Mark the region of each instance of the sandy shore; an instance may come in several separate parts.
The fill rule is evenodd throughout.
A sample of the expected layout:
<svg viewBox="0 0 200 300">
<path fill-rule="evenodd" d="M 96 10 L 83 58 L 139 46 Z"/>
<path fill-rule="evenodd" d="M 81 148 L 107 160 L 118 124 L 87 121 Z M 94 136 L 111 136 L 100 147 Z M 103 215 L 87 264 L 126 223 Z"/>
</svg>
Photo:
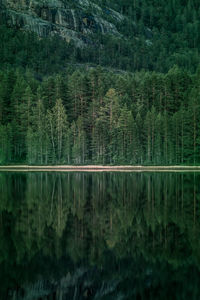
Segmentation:
<svg viewBox="0 0 200 300">
<path fill-rule="evenodd" d="M 114 171 L 119 171 L 123 172 L 127 171 L 132 172 L 143 172 L 147 171 L 151 172 L 155 172 L 180 171 L 199 171 L 200 173 L 200 166 L 132 166 L 128 165 L 128 166 L 124 165 L 120 166 L 115 166 L 93 165 L 86 165 L 80 166 L 70 165 L 66 165 L 44 166 L 40 166 L 20 165 L 11 165 L 7 166 L 0 166 L 0 171 L 63 171 L 61 172 L 67 171 L 65 172 L 74 171 L 95 172 L 102 171 L 100 172 L 107 171 L 111 172 Z"/>
</svg>

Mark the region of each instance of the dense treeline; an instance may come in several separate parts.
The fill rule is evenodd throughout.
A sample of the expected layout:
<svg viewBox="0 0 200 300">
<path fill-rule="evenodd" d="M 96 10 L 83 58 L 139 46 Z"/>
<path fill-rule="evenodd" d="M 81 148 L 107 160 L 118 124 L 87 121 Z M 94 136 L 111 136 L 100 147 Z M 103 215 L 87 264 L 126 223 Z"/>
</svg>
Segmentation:
<svg viewBox="0 0 200 300">
<path fill-rule="evenodd" d="M 25 72 L 9 70 L 0 73 L 0 119 L 1 123 L 0 130 L 0 163 L 26 162 L 33 164 L 55 164 L 59 163 L 74 164 L 94 163 L 99 164 L 196 164 L 200 162 L 200 154 L 199 150 L 200 142 L 200 122 L 199 73 L 193 76 L 177 67 L 171 68 L 167 74 L 151 72 L 141 72 L 133 74 L 117 74 L 100 68 L 70 72 L 47 77 L 40 81 L 36 80 L 31 72 Z"/>
<path fill-rule="evenodd" d="M 126 16 L 119 29 L 123 37 L 102 35 L 98 32 L 90 37 L 92 43 L 84 48 L 78 48 L 72 43 L 68 43 L 55 37 L 40 39 L 34 34 L 5 26 L 5 19 L 0 21 L 0 163 L 27 162 L 31 164 L 54 164 L 58 163 L 77 164 L 95 163 L 106 164 L 200 164 L 199 148 L 200 144 L 199 71 L 200 23 L 198 17 L 200 5 L 196 0 L 180 1 L 152 1 L 148 0 L 122 1 L 105 1 L 101 5 L 109 20 L 109 8 L 113 8 Z M 118 69 L 135 72 L 130 74 Z M 94 66 L 106 66 L 106 69 Z"/>
<path fill-rule="evenodd" d="M 200 3 L 198 0 L 170 0 L 166 2 L 165 0 L 129 0 L 125 1 L 121 0 L 104 0 L 105 7 L 112 7 L 128 17 L 123 22 L 123 26 L 118 23 L 118 28 L 127 38 L 125 49 L 127 49 L 128 56 L 130 58 L 127 68 L 138 69 L 142 68 L 150 70 L 155 70 L 161 72 L 166 72 L 175 64 L 194 71 L 199 62 L 200 38 L 200 23 L 199 19 Z M 118 57 L 123 56 L 123 42 L 119 42 L 118 53 Z"/>
</svg>

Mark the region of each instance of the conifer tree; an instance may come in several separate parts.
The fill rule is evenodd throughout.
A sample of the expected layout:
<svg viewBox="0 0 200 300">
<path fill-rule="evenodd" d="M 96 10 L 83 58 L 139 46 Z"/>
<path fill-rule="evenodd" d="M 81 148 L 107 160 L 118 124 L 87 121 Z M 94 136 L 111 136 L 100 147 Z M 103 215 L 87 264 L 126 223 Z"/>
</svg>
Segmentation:
<svg viewBox="0 0 200 300">
<path fill-rule="evenodd" d="M 66 113 L 61 99 L 57 99 L 55 106 L 50 110 L 52 111 L 48 110 L 47 115 L 47 122 L 49 139 L 50 139 L 52 148 L 51 155 L 52 162 L 54 163 L 58 162 L 59 163 L 64 159 L 63 155 L 65 142 L 68 128 L 68 125 Z"/>
</svg>

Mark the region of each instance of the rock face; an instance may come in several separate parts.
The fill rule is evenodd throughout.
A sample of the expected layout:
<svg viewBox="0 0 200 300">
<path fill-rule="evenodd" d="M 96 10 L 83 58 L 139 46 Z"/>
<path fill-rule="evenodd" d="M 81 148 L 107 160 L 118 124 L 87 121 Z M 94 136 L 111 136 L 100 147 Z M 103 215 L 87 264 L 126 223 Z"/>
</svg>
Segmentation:
<svg viewBox="0 0 200 300">
<path fill-rule="evenodd" d="M 106 14 L 101 7 L 87 0 L 78 0 L 74 1 L 66 0 L 0 0 L 0 17 L 3 17 L 6 21 L 8 25 L 17 27 L 18 28 L 35 32 L 41 37 L 53 36 L 57 35 L 68 41 L 73 40 L 77 46 L 81 47 L 91 42 L 88 37 L 89 34 L 98 33 L 105 34 L 120 35 L 115 26 L 116 22 L 121 22 L 124 18 L 122 15 L 112 10 L 106 10 Z"/>
</svg>

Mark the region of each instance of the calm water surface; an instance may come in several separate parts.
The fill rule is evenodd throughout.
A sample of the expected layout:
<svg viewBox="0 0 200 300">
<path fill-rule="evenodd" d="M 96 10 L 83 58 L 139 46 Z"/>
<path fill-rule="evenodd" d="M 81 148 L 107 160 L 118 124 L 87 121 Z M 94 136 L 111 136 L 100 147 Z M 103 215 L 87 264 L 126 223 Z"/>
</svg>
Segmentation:
<svg viewBox="0 0 200 300">
<path fill-rule="evenodd" d="M 200 299 L 200 173 L 85 173 L 81 172 L 53 173 L 30 173 L 0 172 L 0 300 L 11 300 L 26 299 L 48 300 L 107 299 Z"/>
</svg>

